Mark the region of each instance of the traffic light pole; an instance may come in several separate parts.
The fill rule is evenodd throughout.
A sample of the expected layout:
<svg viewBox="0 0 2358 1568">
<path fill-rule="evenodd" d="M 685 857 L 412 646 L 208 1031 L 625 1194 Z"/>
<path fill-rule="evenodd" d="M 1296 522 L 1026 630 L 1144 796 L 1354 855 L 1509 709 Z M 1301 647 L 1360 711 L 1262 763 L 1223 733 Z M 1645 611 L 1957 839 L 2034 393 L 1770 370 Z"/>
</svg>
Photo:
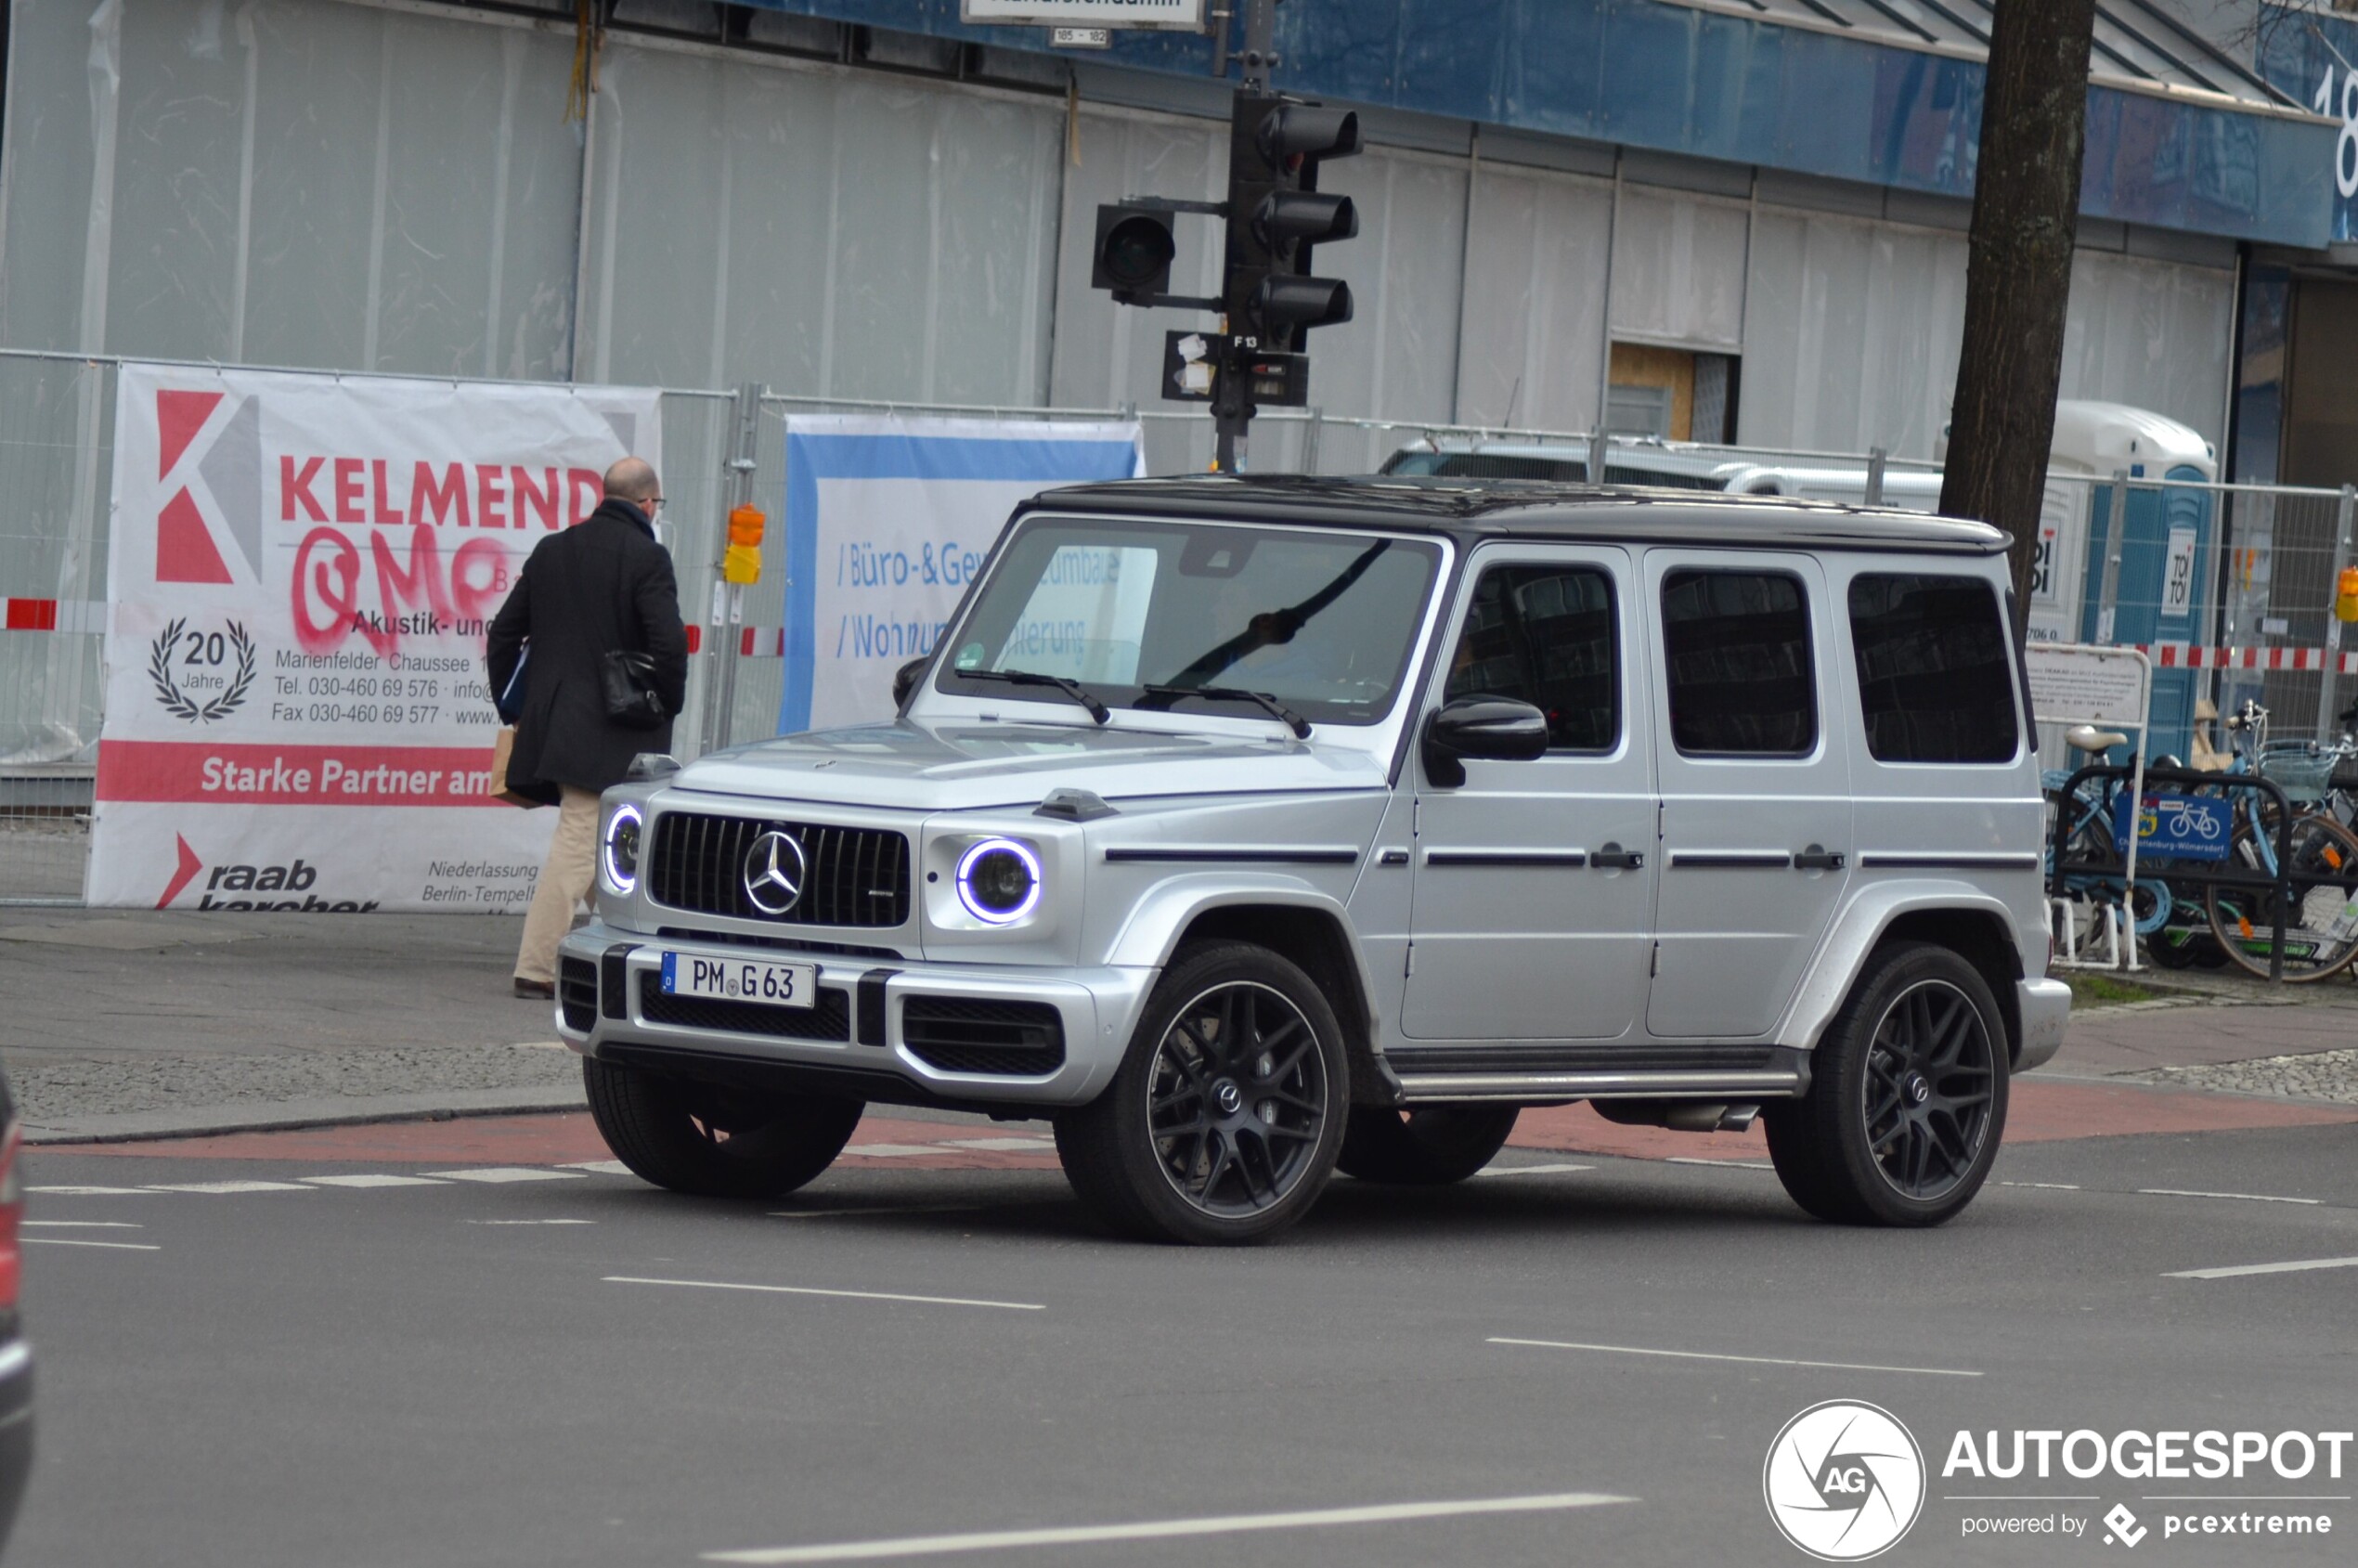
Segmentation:
<svg viewBox="0 0 2358 1568">
<path fill-rule="evenodd" d="M 1214 471 L 1231 474 L 1240 472 L 1249 457 L 1249 430 L 1253 412 L 1248 381 L 1240 366 L 1231 363 L 1219 377 L 1213 410 L 1216 436 Z M 1276 0 L 1245 0 L 1245 45 L 1241 58 L 1244 94 L 1263 94 L 1269 91 L 1275 63 L 1274 37 Z M 1231 318 L 1227 328 L 1231 333 L 1242 330 Z"/>
</svg>

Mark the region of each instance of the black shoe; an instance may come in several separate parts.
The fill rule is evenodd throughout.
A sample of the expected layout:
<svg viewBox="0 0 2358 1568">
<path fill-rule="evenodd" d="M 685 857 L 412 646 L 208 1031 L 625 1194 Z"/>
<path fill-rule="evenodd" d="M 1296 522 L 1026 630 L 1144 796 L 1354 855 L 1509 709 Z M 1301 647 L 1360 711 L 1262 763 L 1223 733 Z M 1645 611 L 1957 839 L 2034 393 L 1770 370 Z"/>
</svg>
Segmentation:
<svg viewBox="0 0 2358 1568">
<path fill-rule="evenodd" d="M 517 977 L 513 981 L 513 993 L 519 997 L 547 1000 L 552 1000 L 555 994 L 553 983 Z"/>
</svg>

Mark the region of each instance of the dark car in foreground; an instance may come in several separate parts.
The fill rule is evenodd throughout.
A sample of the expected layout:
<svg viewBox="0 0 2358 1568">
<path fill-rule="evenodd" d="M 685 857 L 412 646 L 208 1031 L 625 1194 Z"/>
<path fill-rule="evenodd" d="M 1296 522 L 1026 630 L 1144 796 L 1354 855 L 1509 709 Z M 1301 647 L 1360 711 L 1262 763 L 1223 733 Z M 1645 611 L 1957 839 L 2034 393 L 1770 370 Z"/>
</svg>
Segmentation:
<svg viewBox="0 0 2358 1568">
<path fill-rule="evenodd" d="M 0 1549 L 5 1549 L 24 1493 L 32 1453 L 32 1366 L 30 1349 L 22 1337 L 18 1304 L 21 1273 L 19 1228 L 22 1214 L 23 1192 L 18 1164 L 22 1134 L 17 1106 L 4 1072 L 0 1072 Z"/>
</svg>

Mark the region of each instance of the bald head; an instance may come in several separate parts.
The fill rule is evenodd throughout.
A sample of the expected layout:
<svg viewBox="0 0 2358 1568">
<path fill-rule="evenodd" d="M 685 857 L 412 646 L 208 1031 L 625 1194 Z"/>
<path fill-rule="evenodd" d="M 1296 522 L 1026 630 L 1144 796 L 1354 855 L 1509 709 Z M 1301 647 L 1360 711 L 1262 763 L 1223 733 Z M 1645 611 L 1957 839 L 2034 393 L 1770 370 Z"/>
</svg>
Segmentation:
<svg viewBox="0 0 2358 1568">
<path fill-rule="evenodd" d="M 661 493 L 656 473 L 648 462 L 637 457 L 627 457 L 613 464 L 603 474 L 603 493 L 606 498 L 620 499 L 641 506 Z"/>
</svg>

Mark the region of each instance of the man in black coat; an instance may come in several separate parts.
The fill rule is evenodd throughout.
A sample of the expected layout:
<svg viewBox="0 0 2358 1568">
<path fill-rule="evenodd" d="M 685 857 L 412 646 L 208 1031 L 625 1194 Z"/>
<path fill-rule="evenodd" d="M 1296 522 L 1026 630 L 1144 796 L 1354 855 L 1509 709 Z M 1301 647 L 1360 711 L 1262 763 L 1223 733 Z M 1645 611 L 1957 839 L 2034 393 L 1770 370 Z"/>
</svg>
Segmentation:
<svg viewBox="0 0 2358 1568">
<path fill-rule="evenodd" d="M 652 527 L 664 501 L 655 472 L 644 460 L 627 457 L 605 472 L 602 503 L 577 526 L 545 538 L 535 549 L 488 632 L 486 653 L 491 691 L 505 692 L 520 660 L 525 660 L 525 696 L 507 777 L 512 791 L 561 807 L 557 828 L 527 915 L 513 978 L 518 996 L 552 997 L 559 946 L 593 880 L 602 792 L 623 780 L 635 755 L 669 750 L 672 728 L 635 729 L 613 723 L 606 716 L 602 672 L 606 654 L 615 650 L 649 653 L 654 662 L 654 683 L 668 713 L 678 713 L 685 698 L 687 647 L 672 564 Z"/>
</svg>

